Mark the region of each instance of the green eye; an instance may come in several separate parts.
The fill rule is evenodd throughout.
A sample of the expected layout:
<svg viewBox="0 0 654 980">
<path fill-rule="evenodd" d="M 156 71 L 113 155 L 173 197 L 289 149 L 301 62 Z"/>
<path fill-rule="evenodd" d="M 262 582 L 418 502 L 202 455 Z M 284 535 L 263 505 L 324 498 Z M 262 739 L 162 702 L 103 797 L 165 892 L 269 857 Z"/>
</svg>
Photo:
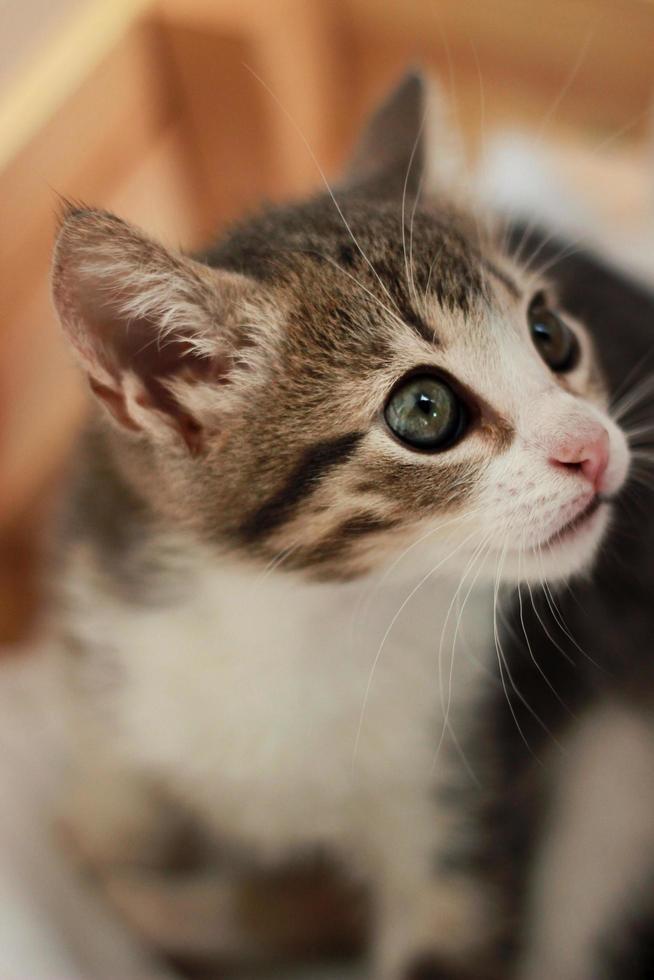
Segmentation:
<svg viewBox="0 0 654 980">
<path fill-rule="evenodd" d="M 552 370 L 558 373 L 562 373 L 572 370 L 578 361 L 579 347 L 576 337 L 570 328 L 554 313 L 547 308 L 544 296 L 540 293 L 535 296 L 530 305 L 528 313 L 529 327 L 533 341 L 541 357 Z"/>
<path fill-rule="evenodd" d="M 408 380 L 400 384 L 391 395 L 385 409 L 385 419 L 390 429 L 403 442 L 417 449 L 428 450 L 444 449 L 453 444 L 463 433 L 465 422 L 465 412 L 460 400 L 446 383 L 432 375 L 415 375 Z"/>
</svg>

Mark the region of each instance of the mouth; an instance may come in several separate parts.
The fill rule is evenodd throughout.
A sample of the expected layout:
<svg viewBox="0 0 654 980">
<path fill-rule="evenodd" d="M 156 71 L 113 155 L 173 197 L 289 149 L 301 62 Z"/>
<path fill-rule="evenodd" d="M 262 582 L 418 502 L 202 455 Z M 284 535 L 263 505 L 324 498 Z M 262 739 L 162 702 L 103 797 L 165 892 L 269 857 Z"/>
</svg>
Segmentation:
<svg viewBox="0 0 654 980">
<path fill-rule="evenodd" d="M 542 543 L 541 546 L 551 547 L 569 541 L 576 533 L 589 524 L 594 516 L 603 505 L 610 503 L 611 498 L 605 494 L 597 493 L 587 505 L 583 508 L 570 520 L 561 527 Z"/>
</svg>

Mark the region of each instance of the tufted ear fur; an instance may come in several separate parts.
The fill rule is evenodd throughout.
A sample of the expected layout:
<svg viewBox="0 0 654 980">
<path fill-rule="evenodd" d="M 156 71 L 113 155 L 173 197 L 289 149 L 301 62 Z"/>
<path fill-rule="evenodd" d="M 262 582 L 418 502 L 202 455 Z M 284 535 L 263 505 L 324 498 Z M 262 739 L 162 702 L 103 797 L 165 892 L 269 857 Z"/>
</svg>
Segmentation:
<svg viewBox="0 0 654 980">
<path fill-rule="evenodd" d="M 465 168 L 460 135 L 450 119 L 450 107 L 438 83 L 417 69 L 406 74 L 373 114 L 362 131 L 345 176 L 346 184 L 351 186 L 381 179 L 392 184 L 396 191 L 403 192 L 405 181 L 408 195 L 415 195 L 420 187 L 428 194 L 459 183 Z"/>
<path fill-rule="evenodd" d="M 253 288 L 245 277 L 210 268 L 181 255 L 170 252 L 118 218 L 106 212 L 71 208 L 64 217 L 56 245 L 53 273 L 53 297 L 63 328 L 88 376 L 92 390 L 121 427 L 162 439 L 181 438 L 192 453 L 202 452 L 216 388 L 229 382 L 239 344 L 238 329 L 239 312 Z"/>
</svg>

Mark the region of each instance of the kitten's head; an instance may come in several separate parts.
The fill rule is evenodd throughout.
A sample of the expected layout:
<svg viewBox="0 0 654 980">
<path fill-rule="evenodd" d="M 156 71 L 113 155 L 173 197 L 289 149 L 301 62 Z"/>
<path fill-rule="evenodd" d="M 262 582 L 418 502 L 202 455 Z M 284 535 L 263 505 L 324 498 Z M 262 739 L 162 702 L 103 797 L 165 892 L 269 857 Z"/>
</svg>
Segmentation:
<svg viewBox="0 0 654 980">
<path fill-rule="evenodd" d="M 112 215 L 87 209 L 69 209 L 60 232 L 54 264 L 54 298 L 63 324 L 107 417 L 119 465 L 163 519 L 255 561 L 314 578 L 348 579 L 381 568 L 412 544 L 413 566 L 461 569 L 476 555 L 485 571 L 505 577 L 563 577 L 588 565 L 606 528 L 612 499 L 625 479 L 629 460 L 625 437 L 607 414 L 605 393 L 590 339 L 583 325 L 558 310 L 556 292 L 509 254 L 498 233 L 455 201 L 438 172 L 438 128 L 425 82 L 412 74 L 369 123 L 343 185 L 305 202 L 267 211 L 231 231 L 212 251 L 194 259 L 170 252 Z"/>
</svg>

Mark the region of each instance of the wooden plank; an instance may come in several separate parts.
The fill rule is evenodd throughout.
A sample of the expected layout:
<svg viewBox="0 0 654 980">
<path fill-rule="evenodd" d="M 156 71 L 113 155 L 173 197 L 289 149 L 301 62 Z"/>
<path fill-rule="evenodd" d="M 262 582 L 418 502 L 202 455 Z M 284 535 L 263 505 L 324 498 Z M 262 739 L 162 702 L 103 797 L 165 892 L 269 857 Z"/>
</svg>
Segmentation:
<svg viewBox="0 0 654 980">
<path fill-rule="evenodd" d="M 48 264 L 58 193 L 103 204 L 113 190 L 132 171 L 174 116 L 176 110 L 162 92 L 158 61 L 158 36 L 152 24 L 141 23 L 96 68 L 83 85 L 0 173 L 0 268 L 4 269 L 0 283 L 0 307 L 7 316 L 28 296 L 34 276 L 42 275 Z"/>
<path fill-rule="evenodd" d="M 271 197 L 275 186 L 275 170 L 271 164 L 265 119 L 255 81 L 242 65 L 250 52 L 242 38 L 223 34 L 219 35 L 179 24 L 168 31 L 168 51 L 181 111 L 180 115 L 193 161 L 193 172 L 203 208 L 201 236 L 205 241 L 215 235 L 219 225 L 240 215 L 262 197 Z"/>
<path fill-rule="evenodd" d="M 213 162 L 226 152 L 226 138 L 230 137 L 248 149 L 241 157 L 252 191 L 251 200 L 262 192 L 276 196 L 298 193 L 321 184 L 318 163 L 329 168 L 334 155 L 334 118 L 343 106 L 344 96 L 339 81 L 336 7 L 327 0 L 277 0 L 273 3 L 261 3 L 254 0 L 222 0 L 218 4 L 198 0 L 161 0 L 159 8 L 168 28 L 187 113 L 195 118 L 193 134 L 198 154 L 205 160 L 219 207 L 224 203 L 225 192 L 215 186 L 220 177 Z M 253 154 L 263 159 L 253 168 L 247 165 Z"/>
<path fill-rule="evenodd" d="M 152 4 L 152 0 L 94 0 L 75 10 L 58 28 L 55 34 L 16 76 L 9 85 L 4 84 L 0 101 L 0 170 L 11 161 L 61 106 L 75 93 L 86 78 L 128 32 L 131 27 Z"/>
</svg>

